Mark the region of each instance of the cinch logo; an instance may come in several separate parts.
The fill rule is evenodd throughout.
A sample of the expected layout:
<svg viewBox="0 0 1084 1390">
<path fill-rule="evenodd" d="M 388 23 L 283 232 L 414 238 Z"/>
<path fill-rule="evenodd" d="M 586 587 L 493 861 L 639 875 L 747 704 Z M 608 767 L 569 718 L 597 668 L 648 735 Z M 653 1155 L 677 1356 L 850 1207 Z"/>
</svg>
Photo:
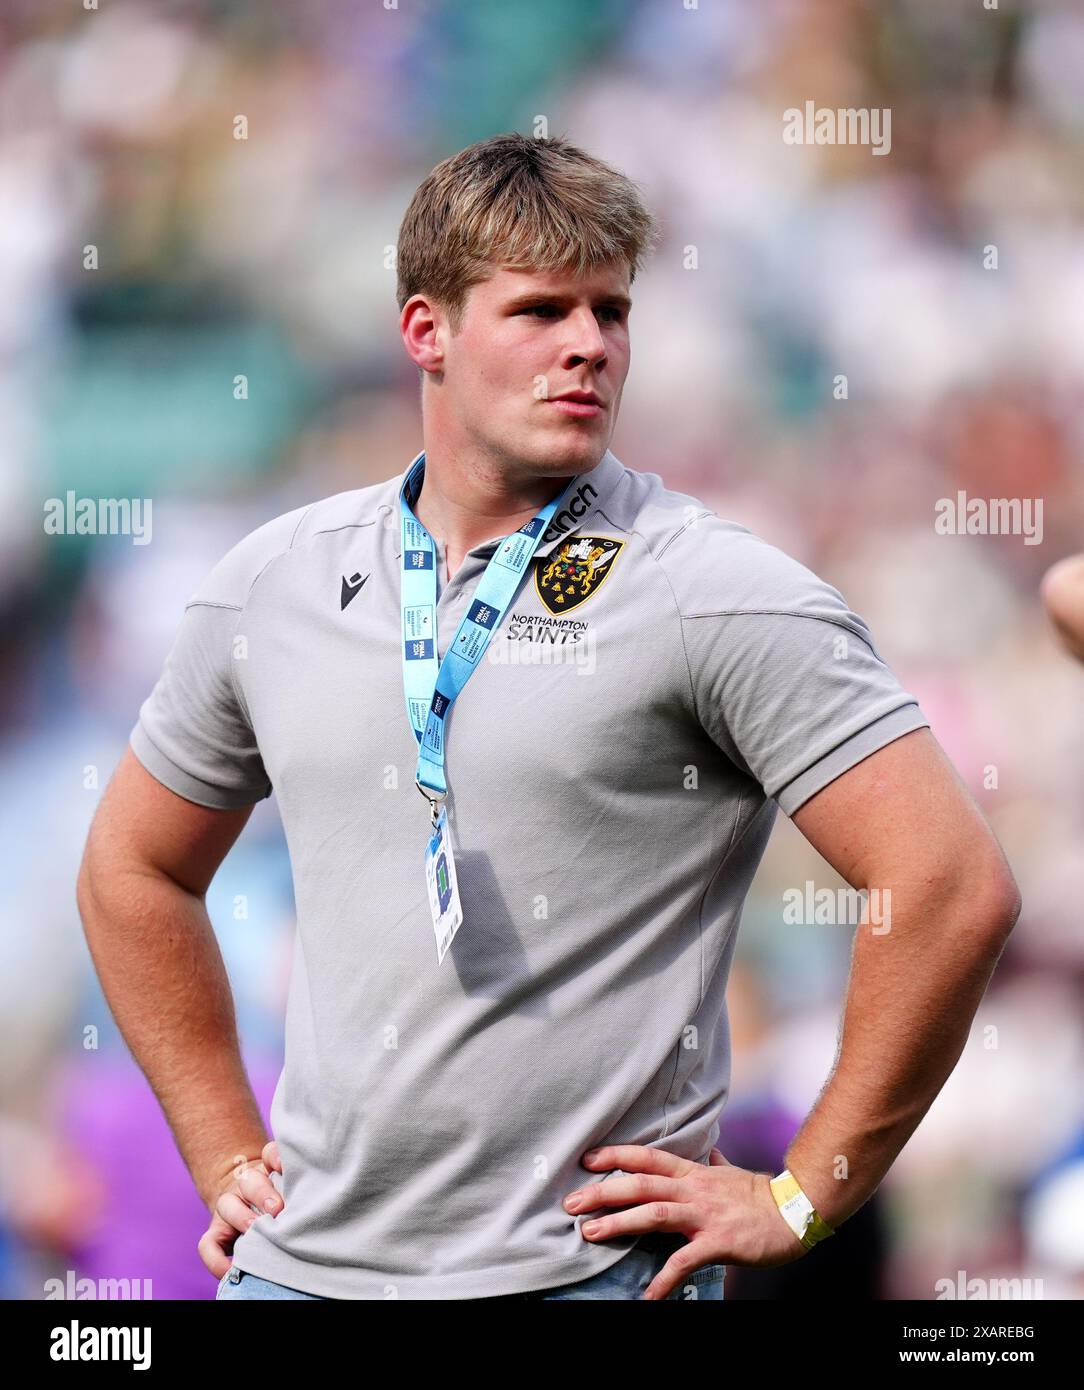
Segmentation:
<svg viewBox="0 0 1084 1390">
<path fill-rule="evenodd" d="M 584 482 L 577 490 L 573 498 L 568 505 L 555 515 L 543 536 L 542 544 L 554 539 L 568 530 L 585 515 L 591 502 L 597 499 L 597 491 L 590 482 Z"/>
</svg>

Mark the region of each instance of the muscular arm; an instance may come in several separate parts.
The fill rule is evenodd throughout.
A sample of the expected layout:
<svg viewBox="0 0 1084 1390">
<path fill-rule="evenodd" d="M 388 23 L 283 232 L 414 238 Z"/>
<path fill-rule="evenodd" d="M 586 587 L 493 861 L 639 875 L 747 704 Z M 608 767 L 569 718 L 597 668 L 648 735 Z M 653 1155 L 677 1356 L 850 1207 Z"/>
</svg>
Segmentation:
<svg viewBox="0 0 1084 1390">
<path fill-rule="evenodd" d="M 1000 953 L 1021 909 L 1017 884 L 994 836 L 929 729 L 919 729 L 899 738 L 855 766 L 801 806 L 792 819 L 805 836 L 853 888 L 891 890 L 889 932 L 875 935 L 870 926 L 857 926 L 838 1057 L 832 1075 L 788 1151 L 787 1165 L 824 1219 L 833 1226 L 853 1213 L 872 1195 L 955 1066 Z M 845 1181 L 835 1176 L 846 1159 Z"/>
<path fill-rule="evenodd" d="M 128 747 L 103 796 L 90 829 L 78 878 L 77 900 L 88 944 L 107 1000 L 132 1053 L 158 1097 L 198 1191 L 210 1210 L 240 1155 L 258 1159 L 268 1138 L 242 1064 L 232 996 L 222 958 L 204 903 L 208 885 L 251 814 L 252 806 L 234 810 L 207 809 L 175 795 L 147 772 Z"/>
</svg>

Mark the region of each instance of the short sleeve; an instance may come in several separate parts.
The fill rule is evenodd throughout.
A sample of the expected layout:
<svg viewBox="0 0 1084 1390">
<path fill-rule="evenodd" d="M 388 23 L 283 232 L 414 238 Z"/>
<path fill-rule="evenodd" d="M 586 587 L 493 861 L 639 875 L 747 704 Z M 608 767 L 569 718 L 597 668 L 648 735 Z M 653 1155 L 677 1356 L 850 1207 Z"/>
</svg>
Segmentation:
<svg viewBox="0 0 1084 1390">
<path fill-rule="evenodd" d="M 216 809 L 236 809 L 264 800 L 272 791 L 246 703 L 242 670 L 246 665 L 233 643 L 252 591 L 271 564 L 290 550 L 314 504 L 309 504 L 274 517 L 246 535 L 223 556 L 189 600 L 159 680 L 142 706 L 128 742 L 137 758 L 158 780 L 185 799 Z"/>
<path fill-rule="evenodd" d="M 730 579 L 728 557 L 704 583 L 689 587 L 681 621 L 697 716 L 711 739 L 789 815 L 832 780 L 892 740 L 929 724 L 914 695 L 906 691 L 878 652 L 868 626 L 837 590 L 805 567 L 742 528 L 731 526 L 729 537 L 716 527 L 722 556 L 739 547 L 740 568 Z"/>
<path fill-rule="evenodd" d="M 183 798 L 216 809 L 237 809 L 265 799 L 272 790 L 249 720 L 236 688 L 233 669 L 233 637 L 240 611 L 239 606 L 197 601 L 189 602 L 158 681 L 141 707 L 129 740 L 134 754 L 152 775 Z"/>
</svg>

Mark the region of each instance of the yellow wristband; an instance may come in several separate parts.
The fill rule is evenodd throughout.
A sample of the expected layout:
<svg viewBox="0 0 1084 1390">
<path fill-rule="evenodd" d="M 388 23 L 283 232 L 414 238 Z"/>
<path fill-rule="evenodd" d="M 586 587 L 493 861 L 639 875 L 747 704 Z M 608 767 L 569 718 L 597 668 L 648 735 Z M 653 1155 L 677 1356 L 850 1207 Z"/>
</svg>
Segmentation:
<svg viewBox="0 0 1084 1390">
<path fill-rule="evenodd" d="M 810 1250 L 818 1242 L 835 1233 L 819 1215 L 789 1170 L 785 1170 L 770 1181 L 772 1193 L 783 1217 L 803 1246 Z"/>
</svg>

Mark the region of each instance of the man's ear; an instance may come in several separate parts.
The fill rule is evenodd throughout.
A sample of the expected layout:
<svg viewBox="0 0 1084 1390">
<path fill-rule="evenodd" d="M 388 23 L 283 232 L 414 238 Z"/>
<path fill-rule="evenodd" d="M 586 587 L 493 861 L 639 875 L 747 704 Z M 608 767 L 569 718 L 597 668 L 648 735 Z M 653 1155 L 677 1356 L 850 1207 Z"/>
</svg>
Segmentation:
<svg viewBox="0 0 1084 1390">
<path fill-rule="evenodd" d="M 422 377 L 427 373 L 418 358 L 423 355 L 429 360 L 441 357 L 437 336 L 439 329 L 439 313 L 434 313 L 432 303 L 419 294 L 411 297 L 400 312 L 399 330 L 408 353 Z"/>
</svg>

